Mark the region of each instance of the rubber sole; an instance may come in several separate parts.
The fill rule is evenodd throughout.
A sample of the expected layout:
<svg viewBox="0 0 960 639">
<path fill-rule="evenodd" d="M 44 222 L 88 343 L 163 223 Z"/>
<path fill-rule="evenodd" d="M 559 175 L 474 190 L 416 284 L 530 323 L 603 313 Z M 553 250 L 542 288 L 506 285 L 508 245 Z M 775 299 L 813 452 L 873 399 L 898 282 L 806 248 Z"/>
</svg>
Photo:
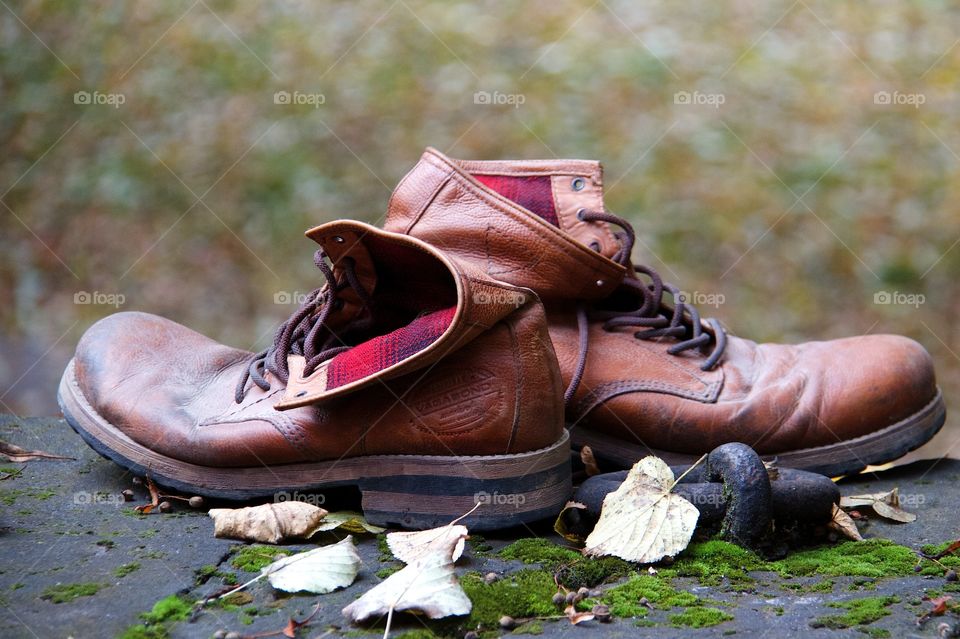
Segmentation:
<svg viewBox="0 0 960 639">
<path fill-rule="evenodd" d="M 869 465 L 878 465 L 895 460 L 929 441 L 943 427 L 947 411 L 939 388 L 936 396 L 924 408 L 904 420 L 866 435 L 824 446 L 801 449 L 763 456 L 764 461 L 776 460 L 778 466 L 810 471 L 833 477 L 858 473 Z M 570 433 L 574 447 L 589 446 L 597 457 L 622 468 L 628 468 L 645 456 L 656 455 L 671 465 L 690 465 L 701 456 L 653 449 L 615 437 L 583 428 L 572 428 Z"/>
<path fill-rule="evenodd" d="M 188 494 L 197 494 L 225 500 L 246 500 L 272 496 L 276 502 L 291 498 L 292 493 L 317 493 L 329 488 L 356 486 L 362 494 L 362 507 L 366 520 L 378 526 L 422 529 L 444 525 L 481 505 L 461 522 L 472 530 L 495 530 L 534 522 L 557 515 L 571 494 L 570 444 L 567 432 L 550 447 L 525 453 L 489 456 L 375 455 L 329 461 L 239 468 L 199 466 L 162 455 L 134 441 L 99 415 L 79 390 L 71 360 L 61 380 L 57 397 L 67 423 L 99 454 L 135 474 L 152 478 L 157 484 Z"/>
</svg>

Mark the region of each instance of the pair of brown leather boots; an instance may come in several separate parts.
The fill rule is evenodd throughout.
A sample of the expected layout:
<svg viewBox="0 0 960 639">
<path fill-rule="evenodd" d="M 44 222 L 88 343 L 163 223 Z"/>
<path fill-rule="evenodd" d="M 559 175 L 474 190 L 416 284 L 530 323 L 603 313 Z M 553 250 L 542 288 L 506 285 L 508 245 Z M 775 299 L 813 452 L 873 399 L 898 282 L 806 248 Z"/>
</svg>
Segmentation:
<svg viewBox="0 0 960 639">
<path fill-rule="evenodd" d="M 944 423 L 945 410 L 929 355 L 918 343 L 899 336 L 877 335 L 797 345 L 757 344 L 731 335 L 715 319 L 705 319 L 652 269 L 631 264 L 634 229 L 604 209 L 601 166 L 594 161 L 458 161 L 429 148 L 391 196 L 384 231 L 355 221 L 331 222 L 306 233 L 320 245 L 314 261 L 327 280 L 280 328 L 270 349 L 254 354 L 224 346 L 166 319 L 141 313 L 118 313 L 96 323 L 83 337 L 62 379 L 58 397 L 68 422 L 95 450 L 131 470 L 190 493 L 237 499 L 350 485 L 360 488 L 365 516 L 373 523 L 417 528 L 443 524 L 481 504 L 465 522 L 475 529 L 501 528 L 556 515 L 570 494 L 570 444 L 589 444 L 597 455 L 626 466 L 652 452 L 674 463 L 689 461 L 725 442 L 743 441 L 782 465 L 840 475 L 893 459 L 929 440 Z"/>
</svg>

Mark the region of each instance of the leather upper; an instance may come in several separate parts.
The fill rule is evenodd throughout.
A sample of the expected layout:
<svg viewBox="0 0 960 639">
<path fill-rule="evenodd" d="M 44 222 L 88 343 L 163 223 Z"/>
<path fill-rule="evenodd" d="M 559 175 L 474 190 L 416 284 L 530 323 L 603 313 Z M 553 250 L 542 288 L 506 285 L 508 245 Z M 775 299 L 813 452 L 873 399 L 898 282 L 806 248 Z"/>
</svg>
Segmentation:
<svg viewBox="0 0 960 639">
<path fill-rule="evenodd" d="M 267 370 L 268 391 L 249 382 L 240 404 L 234 401 L 234 387 L 254 354 L 225 346 L 165 318 L 137 312 L 116 313 L 98 322 L 83 335 L 75 356 L 76 381 L 82 395 L 99 415 L 138 443 L 173 458 L 200 465 L 237 466 L 307 462 L 377 454 L 491 455 L 531 451 L 554 444 L 563 434 L 562 386 L 541 303 L 531 291 L 497 282 L 417 241 L 357 223 L 333 223 L 311 230 L 308 235 L 327 249 L 339 281 L 343 257 L 350 254 L 376 305 L 413 315 L 412 326 L 424 315 L 417 313 L 418 291 L 429 293 L 422 298 L 454 301 L 453 319 L 439 338 L 395 366 L 330 391 L 314 379 L 300 380 L 293 365 L 289 386 L 309 393 L 280 405 L 291 389 Z M 331 316 L 331 324 L 358 343 L 344 354 L 387 335 L 390 347 L 411 342 L 395 336 L 409 318 L 402 314 L 355 336 L 368 311 L 358 299 L 348 299 Z M 414 263 L 413 273 L 403 270 Z"/>
<path fill-rule="evenodd" d="M 589 323 L 585 373 L 567 409 L 568 423 L 601 431 L 650 447 L 697 454 L 729 441 L 742 441 L 767 454 L 836 443 L 873 432 L 911 416 L 929 403 L 937 392 L 932 360 L 924 348 L 907 337 L 876 335 L 797 345 L 759 344 L 728 334 L 726 349 L 716 368 L 701 370 L 708 352 L 699 350 L 667 353 L 678 340 L 667 337 L 645 340 L 635 338 L 636 327 L 605 328 L 601 319 Z M 577 160 L 474 162 L 450 159 L 434 149 L 427 149 L 418 164 L 407 174 L 391 198 L 385 228 L 422 238 L 497 279 L 535 290 L 544 301 L 564 383 L 569 384 L 577 368 L 581 342 L 574 310 L 581 304 L 600 308 L 630 272 L 611 259 L 620 246 L 605 222 L 576 223 L 578 208 L 603 210 L 601 169 L 598 163 Z M 548 175 L 553 182 L 556 226 L 475 179 L 473 175 Z M 579 176 L 578 190 L 563 188 Z"/>
</svg>

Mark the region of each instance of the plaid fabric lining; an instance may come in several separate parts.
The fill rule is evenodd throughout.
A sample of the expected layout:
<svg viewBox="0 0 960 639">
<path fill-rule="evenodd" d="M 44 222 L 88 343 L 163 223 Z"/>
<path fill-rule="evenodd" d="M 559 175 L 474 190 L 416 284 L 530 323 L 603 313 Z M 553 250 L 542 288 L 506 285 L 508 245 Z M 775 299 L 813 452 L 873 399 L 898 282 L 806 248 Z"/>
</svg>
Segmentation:
<svg viewBox="0 0 960 639">
<path fill-rule="evenodd" d="M 484 175 L 476 174 L 472 176 L 486 186 L 534 213 L 549 223 L 559 227 L 559 222 L 553 197 L 551 177 L 547 176 L 518 176 Z"/>
<path fill-rule="evenodd" d="M 423 350 L 438 339 L 449 327 L 456 312 L 456 306 L 454 306 L 417 317 L 408 325 L 360 344 L 334 357 L 327 370 L 327 389 L 333 389 L 374 374 L 408 358 Z"/>
</svg>

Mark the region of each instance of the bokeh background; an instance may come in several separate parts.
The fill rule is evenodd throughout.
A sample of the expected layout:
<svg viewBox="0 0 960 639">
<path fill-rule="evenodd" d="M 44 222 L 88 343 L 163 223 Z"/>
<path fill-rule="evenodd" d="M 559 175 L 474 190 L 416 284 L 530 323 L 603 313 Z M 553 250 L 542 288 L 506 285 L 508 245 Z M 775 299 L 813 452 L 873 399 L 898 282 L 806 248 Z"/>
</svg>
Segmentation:
<svg viewBox="0 0 960 639">
<path fill-rule="evenodd" d="M 960 285 L 960 112 L 956 89 L 960 73 L 960 8 L 947 3 L 857 2 L 532 1 L 528 2 L 231 2 L 215 0 L 123 1 L 2 0 L 0 11 L 0 410 L 22 414 L 56 414 L 55 383 L 83 329 L 115 309 L 157 312 L 240 348 L 263 348 L 300 295 L 320 284 L 304 229 L 341 216 L 379 222 L 392 188 L 428 144 L 461 158 L 598 158 L 605 164 L 609 209 L 632 220 L 641 237 L 634 260 L 652 265 L 686 291 L 712 297 L 703 312 L 719 317 L 737 334 L 760 340 L 797 340 L 894 331 L 918 339 L 934 354 L 951 412 L 960 409 Z M 952 415 L 945 430 L 921 455 L 960 454 L 960 428 Z M 277 91 L 301 104 L 276 102 Z"/>
</svg>

